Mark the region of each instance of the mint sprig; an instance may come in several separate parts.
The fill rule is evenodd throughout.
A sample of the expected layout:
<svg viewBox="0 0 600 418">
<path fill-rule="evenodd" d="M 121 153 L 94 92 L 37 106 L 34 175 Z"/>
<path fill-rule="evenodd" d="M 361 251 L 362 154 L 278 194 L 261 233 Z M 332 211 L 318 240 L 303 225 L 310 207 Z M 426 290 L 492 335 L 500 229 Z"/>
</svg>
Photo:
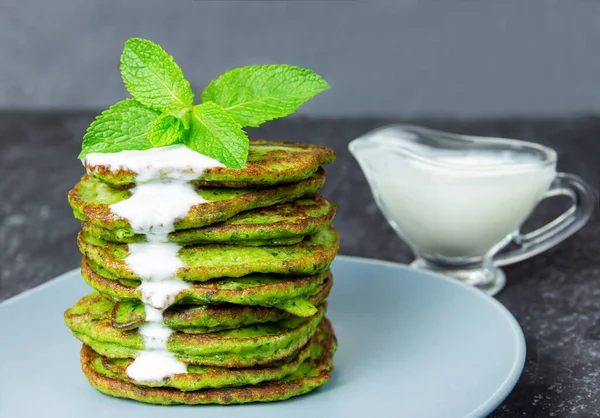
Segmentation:
<svg viewBox="0 0 600 418">
<path fill-rule="evenodd" d="M 321 77 L 310 70 L 288 65 L 269 65 L 245 67 L 229 71 L 210 83 L 201 94 L 202 103 L 194 106 L 194 94 L 182 71 L 170 55 L 159 46 L 150 41 L 133 37 L 126 42 L 121 59 L 121 74 L 126 87 L 133 97 L 118 103 L 101 114 L 90 126 L 85 134 L 79 159 L 92 152 L 107 153 L 128 150 L 142 150 L 182 143 L 191 149 L 218 160 L 229 168 L 243 168 L 247 160 L 249 141 L 242 127 L 247 126 L 257 127 L 266 121 L 292 114 L 300 105 L 329 86 Z"/>
<path fill-rule="evenodd" d="M 286 116 L 292 113 L 303 103 L 317 94 L 329 88 L 328 83 L 321 77 L 308 69 L 283 64 L 275 65 L 249 66 L 228 71 L 210 83 L 202 93 L 201 97 L 203 102 L 212 101 L 218 104 L 228 111 L 241 126 L 257 127 L 266 121 Z"/>
</svg>

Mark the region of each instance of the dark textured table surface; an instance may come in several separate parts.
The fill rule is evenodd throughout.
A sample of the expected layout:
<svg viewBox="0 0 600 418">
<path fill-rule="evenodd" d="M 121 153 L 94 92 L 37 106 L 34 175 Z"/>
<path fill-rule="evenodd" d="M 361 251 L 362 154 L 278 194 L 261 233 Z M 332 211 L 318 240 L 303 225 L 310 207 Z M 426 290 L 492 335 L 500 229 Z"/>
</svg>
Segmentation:
<svg viewBox="0 0 600 418">
<path fill-rule="evenodd" d="M 493 416 L 498 417 L 588 417 L 600 415 L 600 222 L 596 212 L 587 226 L 571 238 L 549 251 L 524 262 L 506 268 L 508 285 L 498 298 L 515 316 L 523 328 L 527 343 L 527 358 L 523 375 L 513 392 Z M 8 298 L 77 266 L 80 257 L 75 245 L 78 223 L 73 219 L 65 195 L 84 170 L 76 159 L 82 135 L 95 113 L 5 113 L 0 113 L 0 300 Z M 364 132 L 392 121 L 387 119 L 321 119 L 290 118 L 272 122 L 250 134 L 255 137 L 322 143 L 335 148 L 338 153 L 338 161 L 329 168 L 324 194 L 339 205 L 335 224 L 342 234 L 341 253 L 404 262 L 411 261 L 411 253 L 386 223 L 375 206 L 366 183 L 356 163 L 347 151 L 347 143 Z M 410 122 L 444 130 L 468 134 L 510 137 L 539 142 L 555 148 L 559 155 L 559 170 L 578 174 L 597 189 L 600 177 L 600 117 L 582 117 L 565 119 L 518 119 L 472 120 L 421 119 Z M 547 204 L 539 209 L 548 216 L 557 208 Z"/>
</svg>

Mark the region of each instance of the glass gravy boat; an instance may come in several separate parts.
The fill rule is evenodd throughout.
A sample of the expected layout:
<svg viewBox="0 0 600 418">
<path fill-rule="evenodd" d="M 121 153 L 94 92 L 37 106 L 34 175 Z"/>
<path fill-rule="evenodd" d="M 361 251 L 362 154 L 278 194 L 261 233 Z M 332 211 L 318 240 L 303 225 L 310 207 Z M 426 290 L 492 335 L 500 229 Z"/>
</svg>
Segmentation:
<svg viewBox="0 0 600 418">
<path fill-rule="evenodd" d="M 505 275 L 498 267 L 523 260 L 546 250 L 564 240 L 582 227 L 590 217 L 594 204 L 594 192 L 584 181 L 572 174 L 556 173 L 556 154 L 554 150 L 534 143 L 508 139 L 457 135 L 414 126 L 394 125 L 374 130 L 351 142 L 348 148 L 357 160 L 369 183 L 376 203 L 391 226 L 411 247 L 416 256 L 413 266 L 432 270 L 453 276 L 493 296 L 505 286 Z M 522 234 L 519 229 L 542 199 L 559 195 L 568 196 L 572 201 L 571 207 L 555 220 L 530 233 Z M 517 249 L 498 254 L 511 241 L 518 245 Z"/>
</svg>

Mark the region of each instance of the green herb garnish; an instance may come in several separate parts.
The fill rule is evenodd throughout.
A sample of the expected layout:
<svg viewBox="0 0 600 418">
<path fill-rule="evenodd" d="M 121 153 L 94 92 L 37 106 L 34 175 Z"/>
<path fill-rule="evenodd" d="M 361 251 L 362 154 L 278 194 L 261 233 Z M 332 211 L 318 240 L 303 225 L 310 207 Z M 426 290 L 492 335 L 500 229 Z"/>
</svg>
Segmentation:
<svg viewBox="0 0 600 418">
<path fill-rule="evenodd" d="M 247 134 L 241 128 L 247 126 L 256 127 L 266 121 L 292 114 L 302 103 L 330 87 L 321 77 L 310 70 L 288 65 L 272 65 L 252 66 L 231 70 L 211 82 L 201 94 L 202 103 L 194 106 L 194 94 L 181 69 L 161 47 L 147 40 L 132 37 L 125 43 L 120 69 L 125 86 L 133 98 L 124 100 L 112 106 L 95 119 L 85 134 L 79 159 L 90 153 L 107 153 L 128 150 L 141 150 L 181 143 L 193 150 L 216 159 L 230 168 L 243 168 L 246 162 L 249 145 Z"/>
<path fill-rule="evenodd" d="M 125 150 L 145 150 L 153 147 L 147 136 L 148 130 L 155 120 L 160 116 L 160 112 L 151 109 L 132 99 L 127 99 L 117 103 L 106 110 L 92 122 L 85 135 L 79 159 L 90 153 L 102 153 L 117 152 Z"/>
</svg>

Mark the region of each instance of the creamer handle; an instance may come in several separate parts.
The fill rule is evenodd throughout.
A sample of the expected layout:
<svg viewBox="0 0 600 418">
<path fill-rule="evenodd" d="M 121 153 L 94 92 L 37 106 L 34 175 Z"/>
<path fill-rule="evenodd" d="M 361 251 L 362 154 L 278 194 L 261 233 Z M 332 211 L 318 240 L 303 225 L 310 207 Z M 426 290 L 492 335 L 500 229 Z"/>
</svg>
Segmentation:
<svg viewBox="0 0 600 418">
<path fill-rule="evenodd" d="M 558 173 L 544 199 L 561 195 L 571 197 L 572 203 L 569 209 L 546 225 L 527 234 L 522 234 L 517 230 L 512 241 L 520 247 L 516 249 L 498 254 L 493 259 L 494 265 L 501 266 L 518 262 L 538 254 L 558 244 L 582 228 L 589 219 L 594 208 L 595 196 L 593 189 L 580 178 L 572 174 Z"/>
</svg>

